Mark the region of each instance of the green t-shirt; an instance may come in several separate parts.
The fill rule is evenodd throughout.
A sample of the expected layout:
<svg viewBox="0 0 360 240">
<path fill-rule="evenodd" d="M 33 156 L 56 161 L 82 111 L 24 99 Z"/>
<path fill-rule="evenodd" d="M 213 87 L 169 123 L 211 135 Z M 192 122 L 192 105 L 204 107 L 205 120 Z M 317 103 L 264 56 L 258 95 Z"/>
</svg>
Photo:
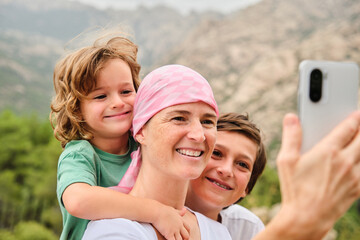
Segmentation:
<svg viewBox="0 0 360 240">
<path fill-rule="evenodd" d="M 87 140 L 74 140 L 68 143 L 59 158 L 57 176 L 57 196 L 62 214 L 63 218 L 63 229 L 60 239 L 68 240 L 75 239 L 81 239 L 89 221 L 84 219 L 77 218 L 69 214 L 64 207 L 61 197 L 65 189 L 71 184 L 79 182 L 86 183 L 93 186 L 100 186 L 105 187 L 116 186 L 124 175 L 130 164 L 131 160 L 131 154 L 138 146 L 131 136 L 129 139 L 129 149 L 127 153 L 123 155 L 117 155 L 108 153 L 94 147 Z"/>
</svg>

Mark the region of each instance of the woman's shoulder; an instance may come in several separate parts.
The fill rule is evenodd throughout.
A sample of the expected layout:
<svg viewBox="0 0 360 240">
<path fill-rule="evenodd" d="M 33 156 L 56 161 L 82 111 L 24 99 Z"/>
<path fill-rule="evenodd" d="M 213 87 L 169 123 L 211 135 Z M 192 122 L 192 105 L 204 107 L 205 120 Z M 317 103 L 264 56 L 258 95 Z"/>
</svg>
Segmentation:
<svg viewBox="0 0 360 240">
<path fill-rule="evenodd" d="M 134 221 L 122 218 L 116 218 L 114 219 L 106 219 L 94 221 L 90 221 L 84 234 L 83 240 L 102 239 L 106 240 L 107 239 L 136 239 L 153 240 L 157 239 L 156 234 L 153 228 L 150 224 L 146 223 L 141 223 Z"/>
<path fill-rule="evenodd" d="M 222 239 L 226 240 L 227 239 L 231 240 L 231 237 L 226 227 L 220 223 L 209 218 L 202 214 L 198 212 L 193 211 L 198 221 L 199 226 L 201 234 L 201 239 L 207 239 L 211 240 Z"/>
</svg>

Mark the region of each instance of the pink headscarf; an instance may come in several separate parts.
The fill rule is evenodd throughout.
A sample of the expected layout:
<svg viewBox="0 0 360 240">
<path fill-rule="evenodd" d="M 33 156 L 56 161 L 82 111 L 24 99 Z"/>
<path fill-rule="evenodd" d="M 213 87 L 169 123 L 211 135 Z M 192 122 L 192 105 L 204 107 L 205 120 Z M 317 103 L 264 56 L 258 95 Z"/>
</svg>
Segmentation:
<svg viewBox="0 0 360 240">
<path fill-rule="evenodd" d="M 138 132 L 147 122 L 151 118 L 160 111 L 168 107 L 176 105 L 197 102 L 202 102 L 206 103 L 213 108 L 218 116 L 218 109 L 211 87 L 205 78 L 195 71 L 187 67 L 180 65 L 167 65 L 154 70 L 148 74 L 142 81 L 138 90 L 134 105 L 133 130 L 134 139 Z M 138 175 L 141 164 L 141 157 L 140 146 L 136 151 L 131 154 L 132 161 L 128 169 L 117 187 L 111 187 L 114 189 L 126 193 L 130 192 Z"/>
</svg>

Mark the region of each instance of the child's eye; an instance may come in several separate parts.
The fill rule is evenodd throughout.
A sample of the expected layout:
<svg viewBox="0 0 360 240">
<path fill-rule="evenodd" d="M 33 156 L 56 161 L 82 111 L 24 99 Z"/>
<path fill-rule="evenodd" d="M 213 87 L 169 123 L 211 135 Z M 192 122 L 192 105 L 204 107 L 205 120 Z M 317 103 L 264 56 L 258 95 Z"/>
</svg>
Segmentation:
<svg viewBox="0 0 360 240">
<path fill-rule="evenodd" d="M 133 92 L 132 90 L 125 90 L 121 91 L 121 94 L 125 94 L 123 95 L 129 94 Z"/>
<path fill-rule="evenodd" d="M 106 95 L 104 94 L 100 94 L 102 95 L 98 95 L 93 98 L 95 99 L 102 99 L 106 98 Z"/>
<path fill-rule="evenodd" d="M 222 155 L 221 151 L 215 149 L 212 153 L 212 157 L 216 159 L 220 159 L 222 156 Z"/>
<path fill-rule="evenodd" d="M 235 163 L 242 168 L 249 169 L 250 169 L 247 163 L 246 163 L 242 161 L 238 161 L 240 162 Z"/>
</svg>

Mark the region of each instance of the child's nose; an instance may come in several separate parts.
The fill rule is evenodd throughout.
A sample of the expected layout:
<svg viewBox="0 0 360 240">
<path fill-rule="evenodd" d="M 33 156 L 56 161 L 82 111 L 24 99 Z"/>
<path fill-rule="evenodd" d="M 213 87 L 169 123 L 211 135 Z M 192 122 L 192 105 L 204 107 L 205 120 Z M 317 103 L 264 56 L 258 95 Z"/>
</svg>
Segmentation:
<svg viewBox="0 0 360 240">
<path fill-rule="evenodd" d="M 122 108 L 120 107 L 124 106 L 124 103 L 121 97 L 119 96 L 114 96 L 112 100 L 112 108 Z"/>
<path fill-rule="evenodd" d="M 233 172 L 232 170 L 233 164 L 232 166 L 232 161 L 227 161 L 225 162 L 221 165 L 217 167 L 217 170 L 218 174 L 223 175 L 225 177 L 231 177 Z"/>
</svg>

